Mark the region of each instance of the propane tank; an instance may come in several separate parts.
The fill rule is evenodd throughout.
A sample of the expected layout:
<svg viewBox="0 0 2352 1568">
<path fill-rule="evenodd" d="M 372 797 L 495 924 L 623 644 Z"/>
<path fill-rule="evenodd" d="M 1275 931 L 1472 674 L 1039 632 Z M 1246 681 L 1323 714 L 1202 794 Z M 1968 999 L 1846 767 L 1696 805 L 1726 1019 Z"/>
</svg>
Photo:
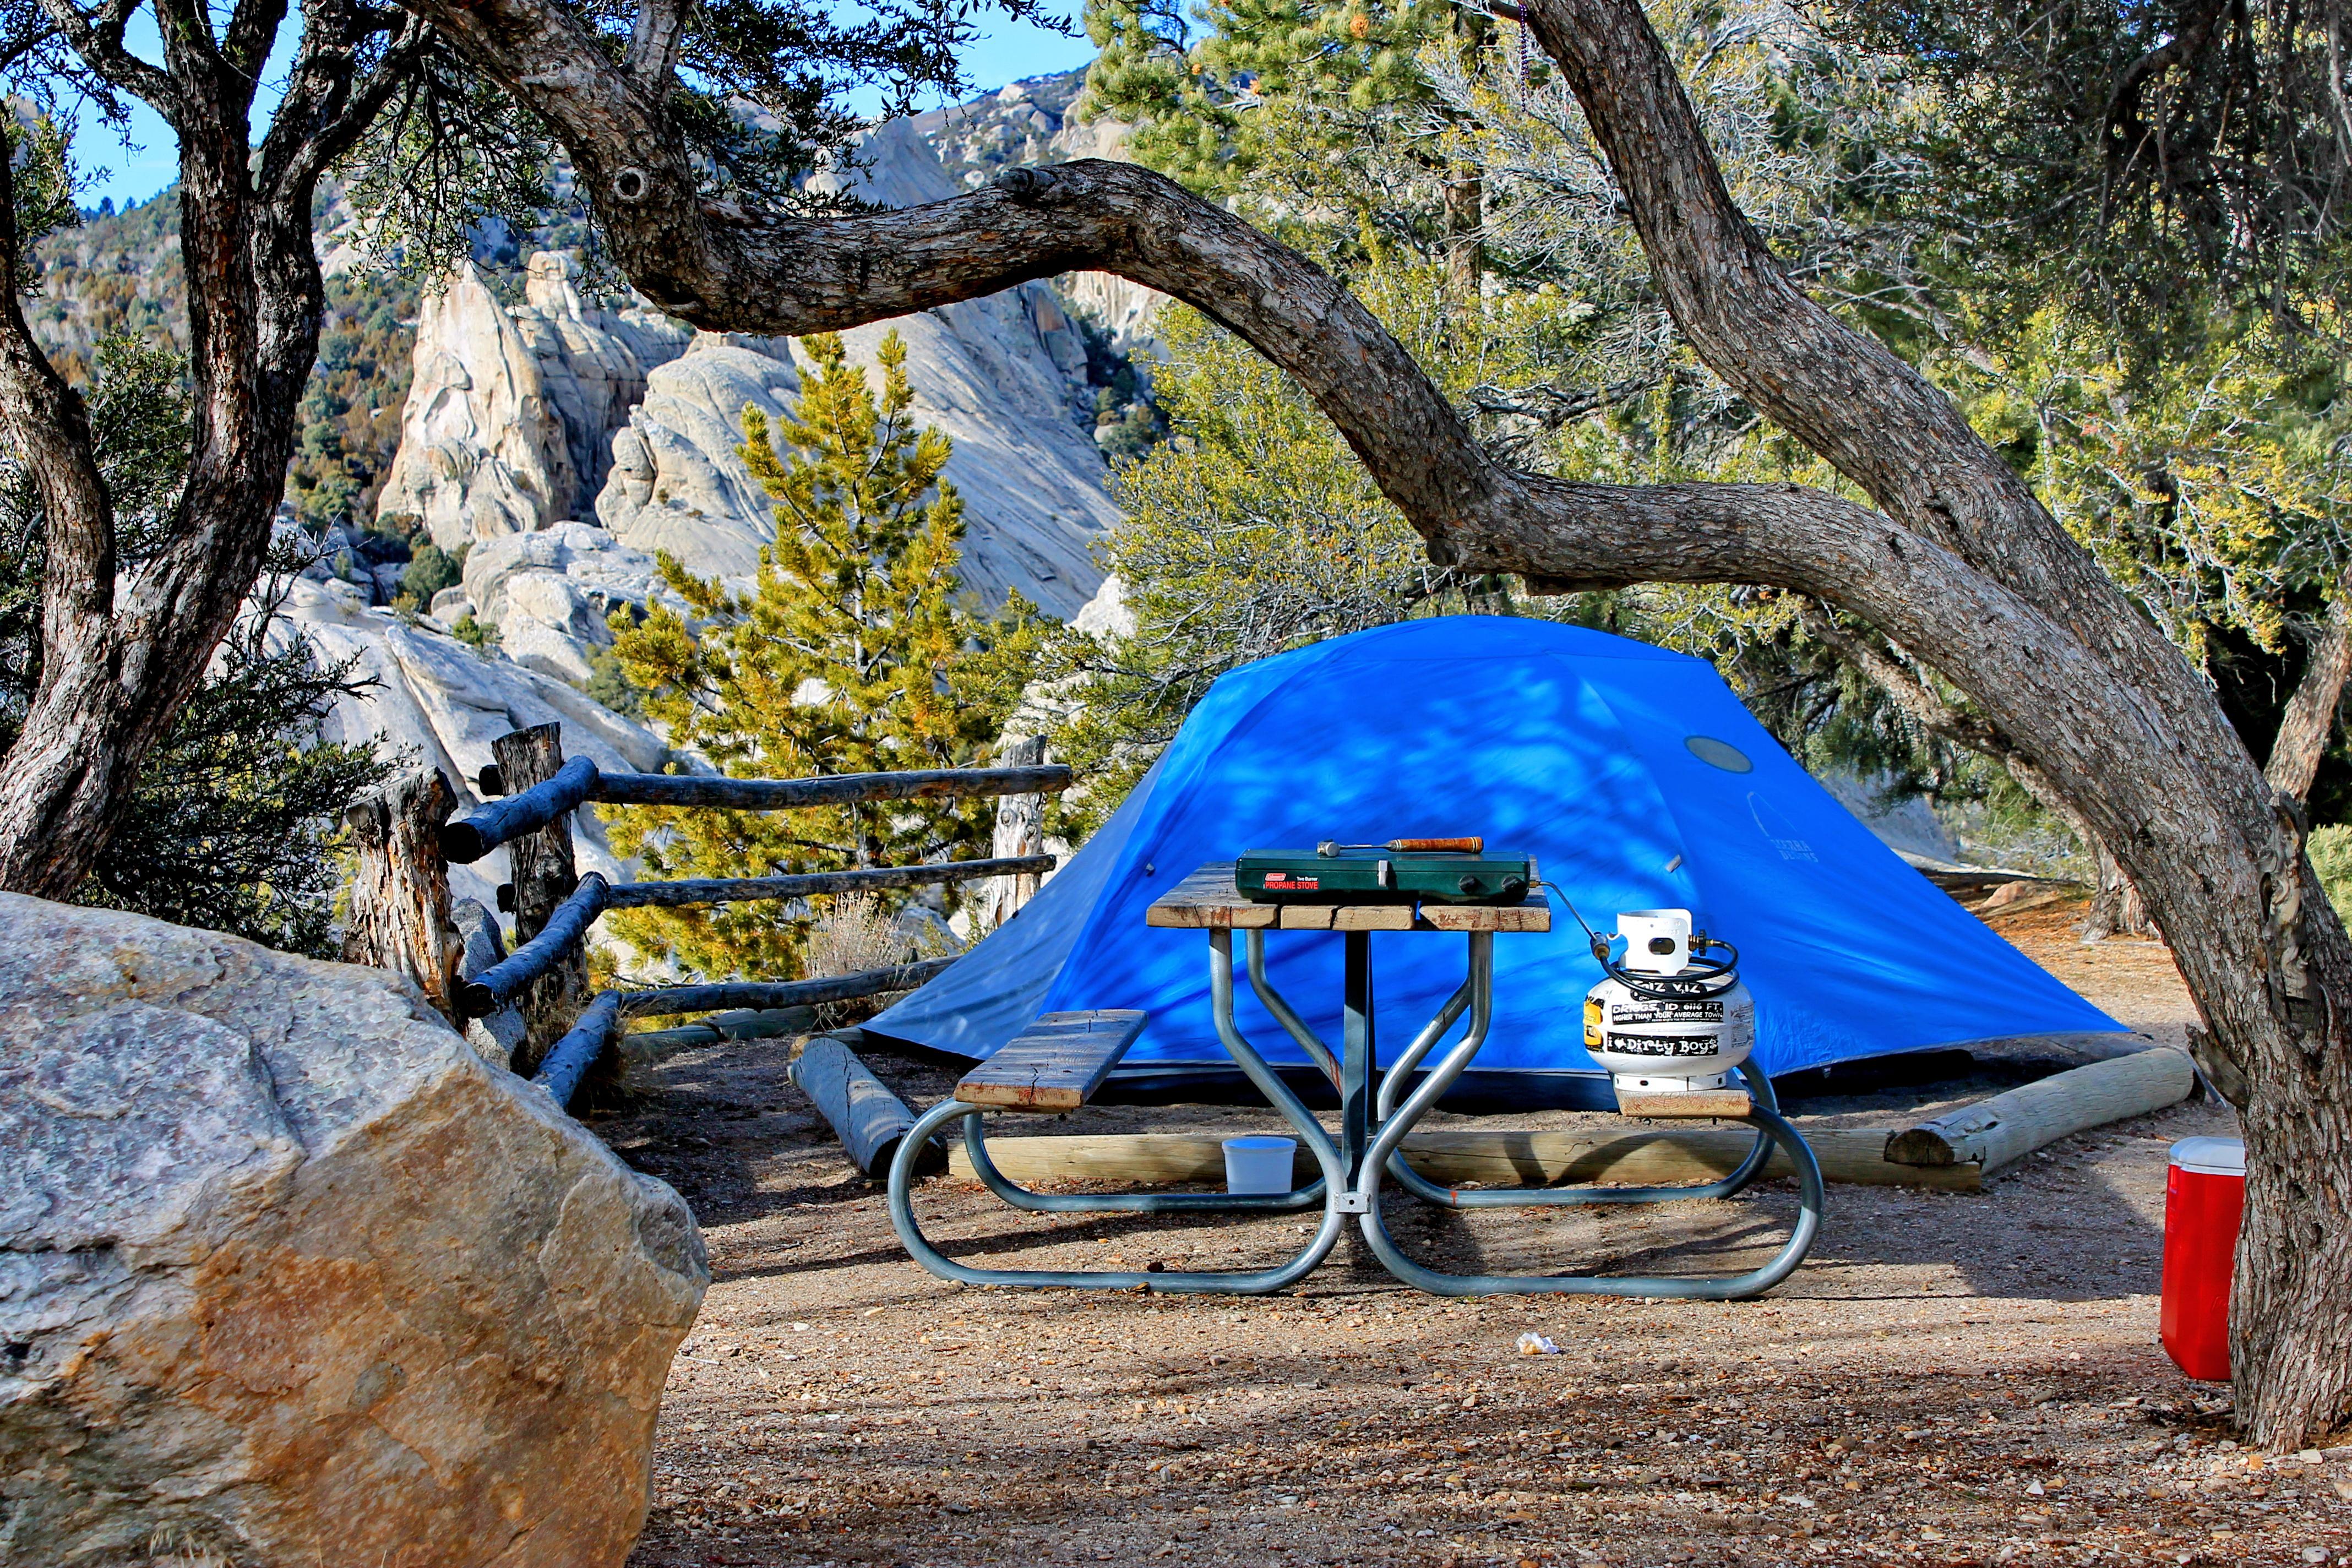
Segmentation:
<svg viewBox="0 0 2352 1568">
<path fill-rule="evenodd" d="M 1620 912 L 1616 935 L 1627 942 L 1622 960 L 1613 957 L 1610 937 L 1595 937 L 1592 950 L 1608 974 L 1587 993 L 1584 1014 L 1585 1047 L 1621 1088 L 1651 1093 L 1706 1090 L 1728 1087 L 1732 1073 L 1751 1053 L 1754 1042 L 1753 998 L 1737 976 L 1737 953 L 1729 944 L 1693 931 L 1691 912 L 1684 909 Z"/>
</svg>

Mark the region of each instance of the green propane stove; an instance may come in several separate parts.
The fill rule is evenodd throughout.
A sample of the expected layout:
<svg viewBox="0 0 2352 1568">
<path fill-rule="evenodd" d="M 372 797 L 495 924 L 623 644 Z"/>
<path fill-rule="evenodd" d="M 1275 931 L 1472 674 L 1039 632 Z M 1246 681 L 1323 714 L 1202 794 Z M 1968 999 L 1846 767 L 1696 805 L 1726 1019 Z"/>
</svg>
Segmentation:
<svg viewBox="0 0 2352 1568">
<path fill-rule="evenodd" d="M 1538 881 L 1535 862 L 1528 857 L 1486 853 L 1483 838 L 1399 839 L 1381 845 L 1343 845 L 1326 840 L 1313 850 L 1251 850 L 1240 855 L 1235 865 L 1235 887 L 1243 898 L 1254 902 L 1510 904 L 1518 902 Z"/>
</svg>

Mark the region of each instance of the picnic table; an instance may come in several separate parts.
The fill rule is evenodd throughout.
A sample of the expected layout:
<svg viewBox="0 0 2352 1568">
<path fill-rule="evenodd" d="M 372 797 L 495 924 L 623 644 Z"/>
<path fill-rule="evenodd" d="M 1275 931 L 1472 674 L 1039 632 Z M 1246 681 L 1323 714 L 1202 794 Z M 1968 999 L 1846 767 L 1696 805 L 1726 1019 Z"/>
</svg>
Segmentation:
<svg viewBox="0 0 2352 1568">
<path fill-rule="evenodd" d="M 1146 910 L 1149 926 L 1206 932 L 1213 1022 L 1223 1048 L 1293 1130 L 1321 1173 L 1287 1193 L 1045 1194 L 1008 1180 L 987 1154 L 984 1111 L 1066 1111 L 1087 1102 L 1145 1026 L 1147 1015 L 1131 1009 L 1047 1015 L 974 1070 L 907 1133 L 889 1176 L 892 1223 L 913 1258 L 935 1275 L 970 1284 L 1150 1289 L 1176 1293 L 1258 1294 L 1281 1289 L 1307 1276 L 1328 1257 L 1352 1215 L 1376 1257 L 1401 1280 L 1434 1294 L 1580 1293 L 1729 1300 L 1761 1294 L 1801 1264 L 1817 1233 L 1823 1199 L 1820 1167 L 1800 1134 L 1779 1114 L 1768 1076 L 1745 1065 L 1746 1091 L 1623 1101 L 1630 1115 L 1699 1114 L 1753 1125 L 1758 1138 L 1741 1164 L 1718 1182 L 1689 1186 L 1441 1188 L 1412 1171 L 1398 1152 L 1404 1139 L 1471 1065 L 1493 1026 L 1495 937 L 1550 930 L 1552 910 L 1540 887 L 1503 904 L 1250 902 L 1237 891 L 1231 862 L 1204 865 Z M 1798 1178 L 1801 1213 L 1787 1244 L 1764 1267 L 1733 1278 L 1648 1278 L 1579 1275 L 1459 1275 L 1433 1269 L 1404 1256 L 1386 1232 L 1379 1197 L 1384 1178 L 1427 1203 L 1455 1208 L 1637 1203 L 1730 1197 L 1761 1174 L 1776 1144 L 1787 1154 Z M 1024 1209 L 1046 1213 L 1297 1212 L 1321 1207 L 1323 1221 L 1305 1247 L 1270 1269 L 1134 1271 L 979 1268 L 946 1258 L 924 1237 L 911 1210 L 914 1156 L 930 1137 L 960 1119 L 972 1169 L 997 1197 Z M 1375 932 L 1458 934 L 1466 940 L 1465 980 L 1376 1082 L 1371 935 Z M 1265 942 L 1272 931 L 1339 935 L 1343 942 L 1341 1039 L 1335 1050 L 1266 978 Z M 1243 932 L 1246 978 L 1269 1014 L 1339 1091 L 1338 1132 L 1326 1130 L 1234 1023 L 1234 932 Z M 1412 1075 L 1466 1014 L 1465 1033 L 1415 1084 Z"/>
</svg>

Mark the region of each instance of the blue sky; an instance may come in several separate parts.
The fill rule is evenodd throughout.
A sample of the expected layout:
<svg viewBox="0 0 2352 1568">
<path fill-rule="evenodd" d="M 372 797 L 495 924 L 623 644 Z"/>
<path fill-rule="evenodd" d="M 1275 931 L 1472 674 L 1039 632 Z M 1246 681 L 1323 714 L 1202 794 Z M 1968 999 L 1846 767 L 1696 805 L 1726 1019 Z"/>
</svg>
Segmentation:
<svg viewBox="0 0 2352 1568">
<path fill-rule="evenodd" d="M 88 178 L 79 199 L 83 206 L 95 206 L 102 199 L 147 201 L 176 176 L 176 151 L 167 127 L 145 106 L 134 104 L 130 147 L 126 148 L 116 134 L 94 123 L 86 123 L 76 137 L 75 162 Z M 983 36 L 968 56 L 968 74 L 978 91 L 986 91 L 1024 78 L 1076 68 L 1091 58 L 1093 47 L 1084 37 L 1066 37 L 1030 25 L 985 15 L 980 24 Z M 152 60 L 161 55 L 150 12 L 142 9 L 125 39 L 134 51 Z M 265 80 L 256 116 L 256 140 L 277 91 Z M 273 59 L 271 76 L 281 72 L 295 27 L 289 23 L 278 58 Z M 870 93 L 859 107 L 871 112 L 878 108 L 878 95 Z M 1075 2 L 1066 14 L 1076 15 Z"/>
</svg>

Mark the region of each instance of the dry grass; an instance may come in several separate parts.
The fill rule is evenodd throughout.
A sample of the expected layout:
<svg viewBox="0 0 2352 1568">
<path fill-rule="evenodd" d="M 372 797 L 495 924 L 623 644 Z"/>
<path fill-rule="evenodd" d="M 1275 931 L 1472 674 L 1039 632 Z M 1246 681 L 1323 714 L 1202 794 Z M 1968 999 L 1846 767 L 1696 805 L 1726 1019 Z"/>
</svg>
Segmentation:
<svg viewBox="0 0 2352 1568">
<path fill-rule="evenodd" d="M 812 925 L 804 952 L 804 973 L 812 979 L 849 974 L 948 954 L 957 948 L 933 931 L 911 934 L 898 924 L 898 914 L 881 896 L 871 894 L 835 895 L 829 910 Z M 872 1016 L 895 999 L 893 994 L 821 1005 L 818 1011 L 820 1027 L 835 1028 Z"/>
<path fill-rule="evenodd" d="M 907 961 L 914 946 L 897 926 L 894 913 L 877 894 L 846 894 L 835 897 L 830 910 L 813 924 L 806 943 L 804 972 L 811 978 L 824 978 L 895 965 Z"/>
</svg>

